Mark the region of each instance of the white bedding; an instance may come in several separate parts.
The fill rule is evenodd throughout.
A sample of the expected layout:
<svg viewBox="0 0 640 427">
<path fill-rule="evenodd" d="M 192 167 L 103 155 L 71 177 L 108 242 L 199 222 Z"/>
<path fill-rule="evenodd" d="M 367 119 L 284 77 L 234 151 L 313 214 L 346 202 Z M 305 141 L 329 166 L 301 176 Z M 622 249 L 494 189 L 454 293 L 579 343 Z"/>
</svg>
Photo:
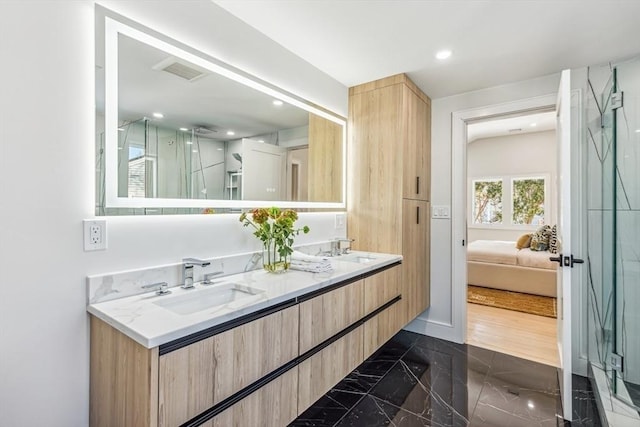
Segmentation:
<svg viewBox="0 0 640 427">
<path fill-rule="evenodd" d="M 477 240 L 468 244 L 467 253 L 467 260 L 470 261 L 510 265 L 555 270 L 558 264 L 549 260 L 549 257 L 554 255 L 547 251 L 533 251 L 528 248 L 522 249 L 517 249 L 514 241 L 503 241 Z"/>
</svg>

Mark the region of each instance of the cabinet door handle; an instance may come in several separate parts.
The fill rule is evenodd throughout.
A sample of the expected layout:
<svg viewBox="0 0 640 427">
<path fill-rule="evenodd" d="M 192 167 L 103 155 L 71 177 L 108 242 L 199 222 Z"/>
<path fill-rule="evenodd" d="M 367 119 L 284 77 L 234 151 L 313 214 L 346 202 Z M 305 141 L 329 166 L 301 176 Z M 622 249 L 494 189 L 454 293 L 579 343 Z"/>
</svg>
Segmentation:
<svg viewBox="0 0 640 427">
<path fill-rule="evenodd" d="M 420 192 L 420 178 L 418 175 L 416 178 L 416 194 L 419 194 Z"/>
<path fill-rule="evenodd" d="M 416 224 L 420 224 L 420 208 L 421 207 L 417 206 L 417 209 L 416 214 L 417 212 L 416 219 Z"/>
</svg>

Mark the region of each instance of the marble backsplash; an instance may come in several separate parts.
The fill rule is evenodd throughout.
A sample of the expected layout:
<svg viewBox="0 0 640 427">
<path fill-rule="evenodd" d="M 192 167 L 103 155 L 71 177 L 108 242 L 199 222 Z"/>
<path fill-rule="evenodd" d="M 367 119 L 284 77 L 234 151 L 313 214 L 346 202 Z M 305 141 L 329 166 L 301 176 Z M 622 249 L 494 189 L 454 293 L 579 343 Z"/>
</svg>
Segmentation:
<svg viewBox="0 0 640 427">
<path fill-rule="evenodd" d="M 143 290 L 142 286 L 167 281 L 169 288 L 181 285 L 181 275 L 182 263 L 164 265 L 112 273 L 87 276 L 87 304 L 97 303 L 149 292 L 148 288 Z M 222 277 L 261 268 L 262 252 L 249 252 L 220 257 L 204 258 L 203 261 L 209 261 L 210 265 L 206 267 L 195 267 L 194 274 L 194 282 L 203 280 L 206 274 L 222 272 L 216 275 L 212 280 L 218 280 Z M 331 241 L 323 241 L 310 244 L 295 246 L 295 250 L 312 255 L 317 255 L 330 250 Z"/>
</svg>

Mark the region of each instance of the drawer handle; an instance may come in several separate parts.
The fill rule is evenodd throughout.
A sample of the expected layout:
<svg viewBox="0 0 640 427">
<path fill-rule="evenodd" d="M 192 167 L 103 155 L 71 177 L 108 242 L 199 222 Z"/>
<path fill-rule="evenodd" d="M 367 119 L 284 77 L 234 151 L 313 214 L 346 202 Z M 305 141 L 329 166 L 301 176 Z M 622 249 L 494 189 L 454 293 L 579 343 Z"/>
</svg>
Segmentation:
<svg viewBox="0 0 640 427">
<path fill-rule="evenodd" d="M 416 194 L 419 194 L 420 192 L 420 178 L 418 175 L 416 178 Z"/>
<path fill-rule="evenodd" d="M 417 205 L 416 224 L 420 224 L 420 207 L 418 206 Z"/>
</svg>

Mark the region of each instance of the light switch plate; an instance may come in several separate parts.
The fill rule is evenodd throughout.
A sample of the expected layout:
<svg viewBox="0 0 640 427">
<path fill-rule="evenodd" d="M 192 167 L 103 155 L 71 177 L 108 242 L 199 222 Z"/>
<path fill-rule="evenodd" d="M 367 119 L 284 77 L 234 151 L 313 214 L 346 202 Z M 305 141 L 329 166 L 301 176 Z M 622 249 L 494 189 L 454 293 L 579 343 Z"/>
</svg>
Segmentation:
<svg viewBox="0 0 640 427">
<path fill-rule="evenodd" d="M 432 206 L 432 218 L 437 219 L 449 219 L 450 217 L 450 207 L 448 206 Z"/>
<path fill-rule="evenodd" d="M 345 229 L 346 227 L 346 214 L 342 213 L 339 213 L 335 215 L 335 229 L 340 230 Z"/>
</svg>

